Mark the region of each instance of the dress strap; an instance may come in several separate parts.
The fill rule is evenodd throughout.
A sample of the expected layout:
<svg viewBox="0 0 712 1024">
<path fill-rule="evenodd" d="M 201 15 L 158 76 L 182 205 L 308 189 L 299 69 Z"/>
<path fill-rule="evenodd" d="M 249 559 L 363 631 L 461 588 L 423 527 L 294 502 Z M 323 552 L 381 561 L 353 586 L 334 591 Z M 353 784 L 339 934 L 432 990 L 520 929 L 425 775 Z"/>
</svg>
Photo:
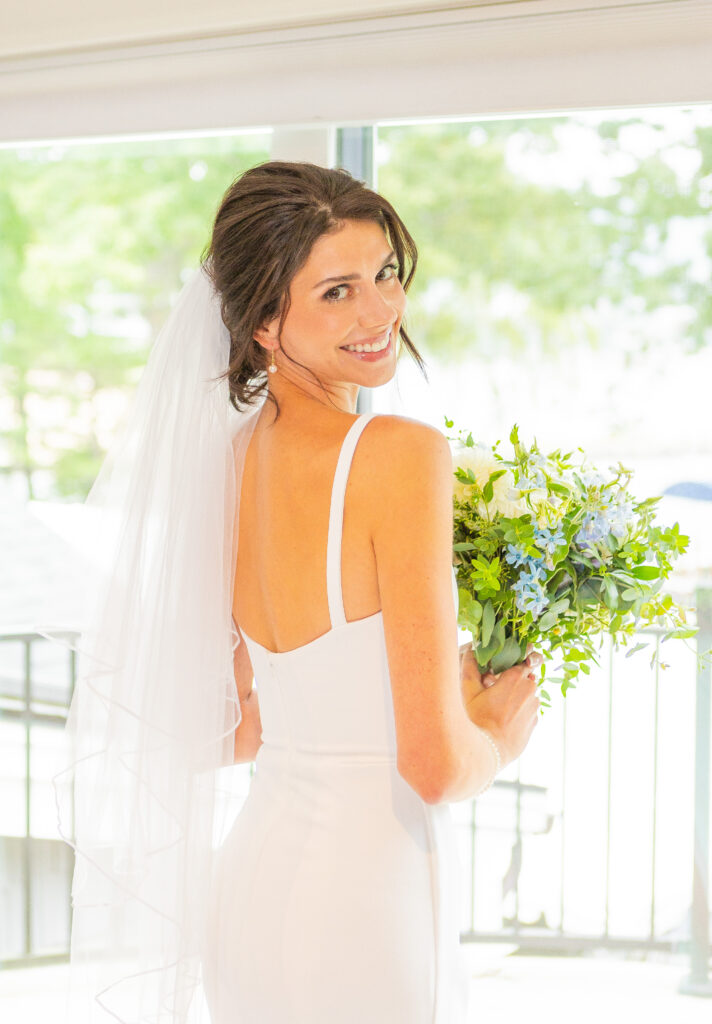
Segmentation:
<svg viewBox="0 0 712 1024">
<path fill-rule="evenodd" d="M 332 489 L 327 544 L 327 563 L 326 570 L 329 614 L 332 629 L 346 624 L 342 591 L 341 560 L 344 502 L 347 480 L 356 445 L 365 425 L 377 413 L 368 412 L 362 414 L 353 422 L 346 435 L 342 444 L 335 472 Z"/>
</svg>

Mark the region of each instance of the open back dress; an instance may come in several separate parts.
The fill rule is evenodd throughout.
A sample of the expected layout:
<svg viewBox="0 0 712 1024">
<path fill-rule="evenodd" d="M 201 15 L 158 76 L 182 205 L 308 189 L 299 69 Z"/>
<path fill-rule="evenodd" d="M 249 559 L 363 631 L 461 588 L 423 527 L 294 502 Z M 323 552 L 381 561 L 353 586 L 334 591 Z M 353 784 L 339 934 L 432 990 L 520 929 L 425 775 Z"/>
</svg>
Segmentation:
<svg viewBox="0 0 712 1024">
<path fill-rule="evenodd" d="M 340 450 L 332 488 L 327 544 L 326 586 L 331 627 L 326 633 L 292 650 L 273 653 L 242 632 L 254 671 L 263 731 L 247 798 L 218 850 L 203 963 L 203 981 L 212 1024 L 466 1024 L 468 973 L 459 940 L 460 862 L 448 803 L 428 805 L 400 775 L 396 766 L 396 733 L 382 612 L 346 622 L 342 597 L 341 544 L 346 484 L 356 444 L 373 413 L 363 413 L 352 423 Z M 458 602 L 453 568 L 453 601 Z"/>
</svg>

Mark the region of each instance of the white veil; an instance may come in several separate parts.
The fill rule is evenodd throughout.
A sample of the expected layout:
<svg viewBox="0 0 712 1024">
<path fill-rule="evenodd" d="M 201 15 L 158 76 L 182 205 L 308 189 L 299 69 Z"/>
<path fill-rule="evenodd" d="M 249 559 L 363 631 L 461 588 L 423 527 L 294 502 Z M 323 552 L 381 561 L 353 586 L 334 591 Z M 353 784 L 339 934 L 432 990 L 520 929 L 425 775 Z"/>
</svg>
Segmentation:
<svg viewBox="0 0 712 1024">
<path fill-rule="evenodd" d="M 64 1021 L 68 1024 L 198 1024 L 209 1019 L 201 992 L 201 950 L 216 841 L 223 826 L 219 794 L 222 765 L 232 764 L 233 733 L 241 718 L 233 671 L 234 630 L 231 615 L 237 547 L 236 488 L 245 447 L 265 395 L 239 414 L 229 402 L 228 380 L 214 381 L 228 366 L 229 334 L 221 319 L 219 299 L 203 266 L 192 272 L 155 341 L 120 436 L 108 454 L 86 500 L 88 565 L 84 618 L 77 645 L 77 678 L 64 735 L 71 754 L 64 769 L 53 777 L 60 835 L 75 849 L 70 979 Z M 40 626 L 38 633 L 57 641 L 61 634 Z"/>
</svg>

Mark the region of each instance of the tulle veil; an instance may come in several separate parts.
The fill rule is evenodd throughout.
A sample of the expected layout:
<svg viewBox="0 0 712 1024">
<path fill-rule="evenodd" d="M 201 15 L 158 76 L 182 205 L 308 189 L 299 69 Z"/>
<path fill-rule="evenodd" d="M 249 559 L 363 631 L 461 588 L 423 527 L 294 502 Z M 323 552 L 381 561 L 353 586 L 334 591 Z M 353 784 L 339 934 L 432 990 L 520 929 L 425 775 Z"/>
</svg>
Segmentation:
<svg viewBox="0 0 712 1024">
<path fill-rule="evenodd" d="M 233 733 L 241 718 L 233 671 L 233 650 L 240 641 L 231 618 L 237 547 L 237 487 L 244 453 L 265 394 L 238 413 L 229 402 L 228 380 L 214 380 L 228 366 L 229 334 L 221 319 L 219 300 L 203 264 L 191 272 L 154 343 L 128 413 L 84 504 L 86 531 L 83 619 L 74 645 L 47 619 L 38 624 L 37 633 L 77 651 L 76 683 L 65 728 L 62 770 L 53 777 L 59 833 L 75 850 L 72 896 L 71 958 L 63 1024 L 208 1024 L 210 1018 L 201 993 L 201 956 L 215 849 L 232 813 L 226 774 L 232 772 Z"/>
</svg>

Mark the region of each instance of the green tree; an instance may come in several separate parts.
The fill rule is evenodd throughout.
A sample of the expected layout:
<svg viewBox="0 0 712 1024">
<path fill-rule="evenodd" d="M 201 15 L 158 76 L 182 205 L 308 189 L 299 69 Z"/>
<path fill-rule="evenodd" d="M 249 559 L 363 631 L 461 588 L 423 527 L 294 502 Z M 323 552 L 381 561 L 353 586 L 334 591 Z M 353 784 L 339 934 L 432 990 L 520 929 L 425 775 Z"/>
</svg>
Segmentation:
<svg viewBox="0 0 712 1024">
<path fill-rule="evenodd" d="M 550 352 L 575 342 L 599 343 L 595 312 L 600 302 L 649 314 L 668 305 L 687 307 L 690 315 L 685 341 L 691 349 L 709 342 L 712 335 L 712 295 L 690 247 L 682 259 L 671 251 L 671 235 L 681 224 L 700 239 L 709 272 L 712 249 L 709 215 L 712 193 L 712 121 L 709 108 L 681 112 L 677 138 L 653 117 L 600 120 L 598 124 L 576 116 L 391 127 L 378 130 L 383 159 L 378 176 L 378 188 L 393 201 L 419 244 L 421 258 L 413 289 L 411 318 L 427 349 L 453 361 L 472 348 L 484 354 L 506 350 L 516 353 L 533 345 Z M 601 160 L 609 164 L 607 186 L 586 175 L 567 185 L 531 180 L 526 168 L 548 158 L 555 183 L 557 166 L 571 149 L 562 134 L 573 127 L 592 138 Z M 640 130 L 646 133 L 647 153 L 641 153 Z M 685 174 L 685 167 L 697 164 L 693 174 Z"/>
<path fill-rule="evenodd" d="M 106 401 L 113 394 L 124 395 L 135 385 L 154 336 L 181 284 L 181 273 L 197 263 L 221 197 L 232 180 L 246 168 L 268 158 L 265 135 L 221 138 L 83 145 L 76 147 L 37 147 L 0 151 L 0 382 L 7 412 L 0 426 L 3 470 L 25 473 L 29 497 L 35 496 L 37 472 L 50 471 L 55 496 L 84 497 L 96 476 L 107 442 Z"/>
</svg>

